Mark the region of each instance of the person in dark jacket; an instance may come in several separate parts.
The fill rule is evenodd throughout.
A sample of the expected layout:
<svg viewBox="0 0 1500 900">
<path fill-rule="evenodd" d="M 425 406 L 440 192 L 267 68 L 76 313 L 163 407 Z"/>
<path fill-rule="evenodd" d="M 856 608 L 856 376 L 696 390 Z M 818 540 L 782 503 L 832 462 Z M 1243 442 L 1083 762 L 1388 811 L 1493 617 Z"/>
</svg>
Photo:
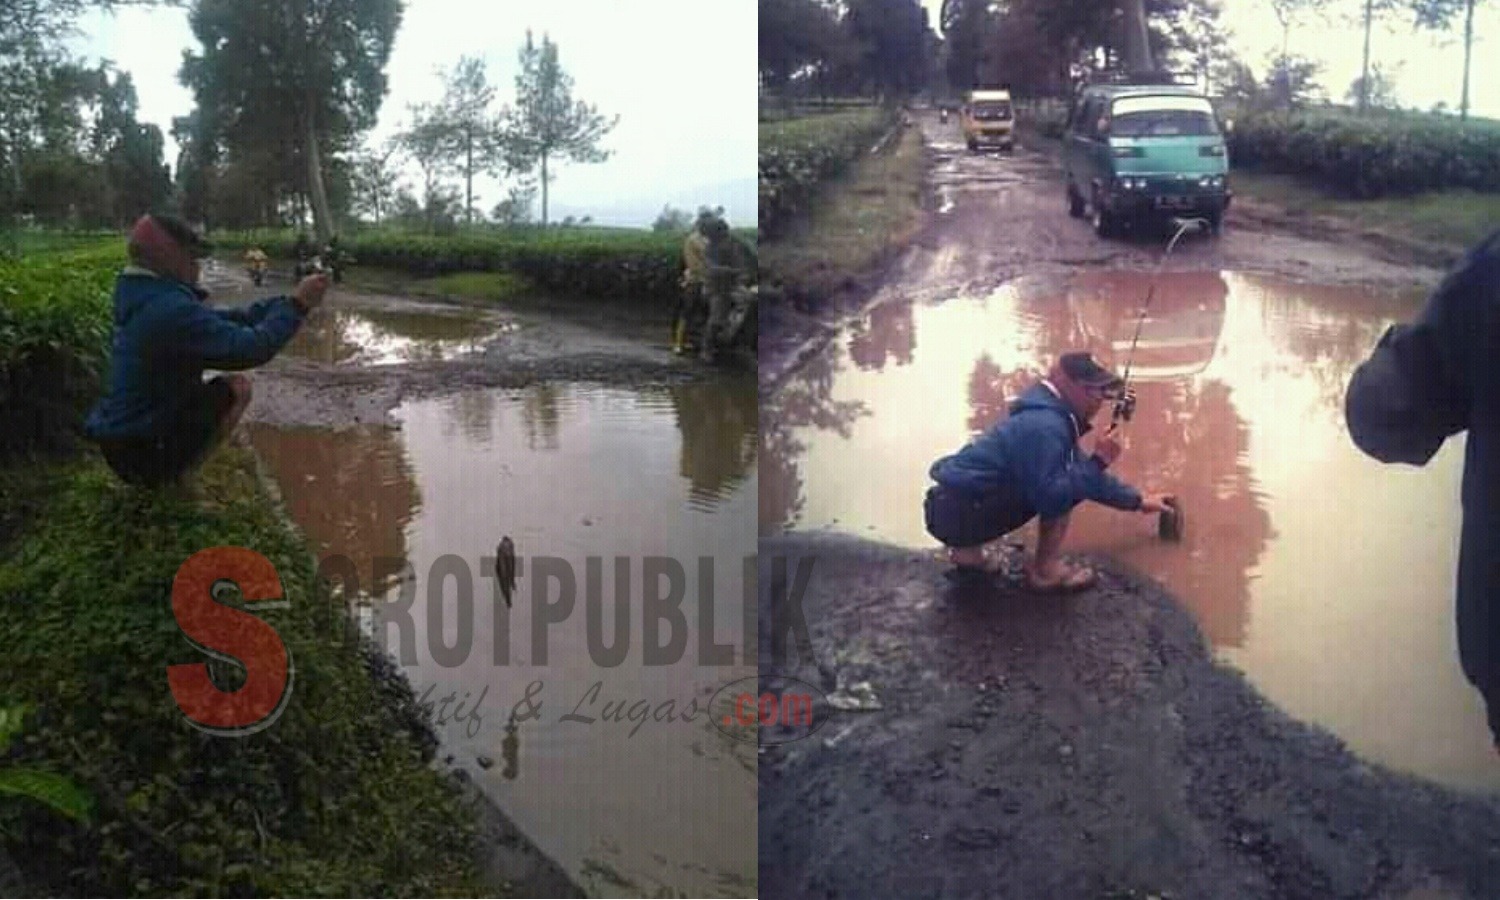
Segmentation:
<svg viewBox="0 0 1500 900">
<path fill-rule="evenodd" d="M 962 572 L 990 572 L 994 567 L 985 559 L 984 546 L 1039 518 L 1040 534 L 1035 556 L 1026 567 L 1027 584 L 1034 590 L 1082 590 L 1092 585 L 1095 574 L 1085 567 L 1063 564 L 1059 555 L 1073 507 L 1087 499 L 1121 510 L 1155 514 L 1166 507 L 1168 495 L 1145 495 L 1106 472 L 1122 451 L 1118 442 L 1106 434 L 1095 441 L 1093 454 L 1085 455 L 1078 443 L 1105 402 L 1123 388 L 1123 382 L 1084 352 L 1064 353 L 1045 378 L 1022 394 L 1011 406 L 1009 416 L 955 454 L 938 459 L 929 470 L 935 484 L 927 492 L 924 509 L 927 531 L 948 547 L 950 559 Z"/>
<path fill-rule="evenodd" d="M 208 293 L 198 286 L 201 260 L 212 248 L 185 223 L 173 217 L 147 215 L 138 220 L 127 239 L 131 264 L 116 278 L 111 367 L 108 391 L 88 415 L 85 425 L 88 436 L 98 443 L 108 464 L 123 481 L 149 486 L 181 482 L 233 428 L 250 400 L 250 381 L 238 373 L 202 380 L 205 368 L 232 371 L 252 368 L 268 362 L 289 342 L 311 310 L 320 304 L 327 287 L 326 276 L 313 276 L 299 283 L 291 296 L 273 297 L 239 309 L 216 309 L 203 303 Z"/>
<path fill-rule="evenodd" d="M 1463 517 L 1458 566 L 1456 612 L 1460 662 L 1465 675 L 1483 697 L 1496 750 L 1500 753 L 1500 362 L 1500 234 L 1499 230 L 1471 250 L 1438 287 L 1414 322 L 1388 328 L 1369 358 L 1356 369 L 1347 388 L 1345 413 L 1352 440 L 1363 452 L 1383 462 L 1425 466 L 1448 437 L 1467 430 L 1461 497 Z"/>
</svg>

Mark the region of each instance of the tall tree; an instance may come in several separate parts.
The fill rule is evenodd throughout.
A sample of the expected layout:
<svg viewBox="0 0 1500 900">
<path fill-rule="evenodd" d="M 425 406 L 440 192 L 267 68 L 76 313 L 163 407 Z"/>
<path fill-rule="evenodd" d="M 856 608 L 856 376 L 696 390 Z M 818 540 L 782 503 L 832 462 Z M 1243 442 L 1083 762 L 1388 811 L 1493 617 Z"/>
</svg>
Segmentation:
<svg viewBox="0 0 1500 900">
<path fill-rule="evenodd" d="M 1363 0 L 1362 6 L 1363 48 L 1361 74 L 1353 84 L 1355 91 L 1351 98 L 1355 103 L 1358 111 L 1363 113 L 1373 104 L 1369 89 L 1377 84 L 1371 77 L 1371 36 L 1375 20 L 1395 10 L 1404 4 L 1404 0 Z M 1382 85 L 1389 90 L 1390 84 Z"/>
<path fill-rule="evenodd" d="M 542 203 L 542 225 L 548 223 L 549 162 L 554 159 L 585 163 L 598 163 L 608 159 L 612 151 L 601 148 L 600 143 L 619 121 L 618 116 L 609 119 L 590 104 L 572 99 L 573 79 L 561 68 L 557 46 L 544 34 L 541 44 L 537 46 L 529 29 L 525 44 L 519 52 L 520 71 L 516 78 L 516 104 L 505 116 L 505 146 L 512 170 L 528 172 L 539 166 Z"/>
<path fill-rule="evenodd" d="M 1470 94 L 1469 90 L 1474 11 L 1479 0 L 1412 0 L 1417 26 L 1435 30 L 1451 30 L 1453 20 L 1461 10 L 1464 15 L 1464 61 L 1460 107 L 1460 120 L 1466 122 L 1470 106 Z"/>
<path fill-rule="evenodd" d="M 422 208 L 427 212 L 426 224 L 429 232 L 436 227 L 438 212 L 446 209 L 446 198 L 451 195 L 442 185 L 442 179 L 453 172 L 452 158 L 449 152 L 450 134 L 447 124 L 443 121 L 440 110 L 433 104 L 417 104 L 409 107 L 412 122 L 396 139 L 406 156 L 420 168 L 423 178 Z"/>
<path fill-rule="evenodd" d="M 883 97 L 909 96 L 921 88 L 928 69 L 926 57 L 928 46 L 927 37 L 929 29 L 927 11 L 915 0 L 848 0 L 845 22 L 850 34 L 864 49 L 861 70 L 864 82 Z"/>
<path fill-rule="evenodd" d="M 289 0 L 271 5 L 258 0 L 197 0 L 189 15 L 190 26 L 202 46 L 200 53 L 186 53 L 179 79 L 194 92 L 198 105 L 212 109 L 222 130 L 210 138 L 241 146 L 286 137 L 290 156 L 301 162 L 319 241 L 330 237 L 334 222 L 325 182 L 324 154 L 350 144 L 354 135 L 373 127 L 387 87 L 385 70 L 402 17 L 402 0 Z"/>
<path fill-rule="evenodd" d="M 476 172 L 498 168 L 505 170 L 505 155 L 503 151 L 503 119 L 491 113 L 490 106 L 495 96 L 495 90 L 488 82 L 485 63 L 481 58 L 464 56 L 444 75 L 445 93 L 442 101 L 434 111 L 433 125 L 443 137 L 437 148 L 465 178 L 465 222 L 472 222 L 474 208 L 473 177 Z"/>
<path fill-rule="evenodd" d="M 996 13 L 990 0 L 944 0 L 940 9 L 940 26 L 946 49 L 945 74 L 950 88 L 961 92 L 977 86 L 981 80 L 981 67 L 985 53 L 985 46 L 994 34 Z"/>
<path fill-rule="evenodd" d="M 389 210 L 398 177 L 392 158 L 402 149 L 399 141 L 393 140 L 378 148 L 366 147 L 354 157 L 351 176 L 356 196 L 355 209 L 371 213 L 377 225 L 381 222 L 382 215 Z"/>
<path fill-rule="evenodd" d="M 760 77 L 766 86 L 773 89 L 784 88 L 791 79 L 805 69 L 827 64 L 836 58 L 843 38 L 834 10 L 820 0 L 759 0 L 758 31 L 758 61 Z"/>
</svg>

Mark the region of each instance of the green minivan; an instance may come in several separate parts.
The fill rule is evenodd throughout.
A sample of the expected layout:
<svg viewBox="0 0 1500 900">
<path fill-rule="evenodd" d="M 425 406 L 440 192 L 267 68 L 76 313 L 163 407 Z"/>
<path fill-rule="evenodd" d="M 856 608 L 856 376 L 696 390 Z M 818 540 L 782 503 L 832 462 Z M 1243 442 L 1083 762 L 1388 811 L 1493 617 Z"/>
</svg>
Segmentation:
<svg viewBox="0 0 1500 900">
<path fill-rule="evenodd" d="M 1076 218 L 1089 214 L 1100 237 L 1111 237 L 1127 225 L 1170 217 L 1193 217 L 1206 219 L 1213 234 L 1218 234 L 1233 194 L 1228 183 L 1229 162 L 1225 137 L 1210 101 L 1196 88 L 1168 84 L 1090 85 L 1079 96 L 1065 130 L 1064 162 L 1069 213 Z"/>
</svg>

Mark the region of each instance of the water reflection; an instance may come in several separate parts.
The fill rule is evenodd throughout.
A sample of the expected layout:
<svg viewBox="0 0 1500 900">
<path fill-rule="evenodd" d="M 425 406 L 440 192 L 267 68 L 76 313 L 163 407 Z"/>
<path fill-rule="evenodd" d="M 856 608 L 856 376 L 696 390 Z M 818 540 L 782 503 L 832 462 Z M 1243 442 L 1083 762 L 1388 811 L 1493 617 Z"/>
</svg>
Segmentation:
<svg viewBox="0 0 1500 900">
<path fill-rule="evenodd" d="M 1150 290 L 1150 273 L 1082 273 L 1060 289 L 1022 282 L 985 297 L 959 298 L 931 306 L 893 305 L 815 360 L 764 405 L 760 530 L 835 528 L 912 547 L 934 547 L 920 516 L 929 465 L 1004 417 L 1008 404 L 1063 350 L 1084 347 L 1121 370 L 1140 321 L 1131 374 L 1139 400 L 1116 474 L 1144 488 L 1176 492 L 1184 501 L 1186 532 L 1181 544 L 1159 541 L 1153 520 L 1086 504 L 1077 511 L 1069 548 L 1104 552 L 1162 581 L 1185 601 L 1222 657 L 1242 668 L 1271 699 L 1297 717 L 1325 725 L 1367 757 L 1459 785 L 1500 787 L 1479 701 L 1458 667 L 1452 613 L 1463 439 L 1453 439 L 1424 470 L 1383 466 L 1363 457 L 1349 440 L 1343 418 L 1343 395 L 1349 376 L 1389 324 L 1415 314 L 1421 294 L 1315 286 L 1231 273 L 1164 274 L 1142 322 L 1138 317 Z"/>
<path fill-rule="evenodd" d="M 299 521 L 325 553 L 344 553 L 368 571 L 375 557 L 397 555 L 410 560 L 415 601 L 403 635 L 382 596 L 375 602 L 369 630 L 390 646 L 415 648 L 406 671 L 419 695 L 464 698 L 465 712 L 478 703 L 477 721 L 450 722 L 442 728 L 449 752 L 534 840 L 594 896 L 748 896 L 755 887 L 755 747 L 727 739 L 702 713 L 693 721 L 654 718 L 669 703 L 685 717 L 690 701 L 704 708 L 722 685 L 754 673 L 745 648 L 744 559 L 754 553 L 755 397 L 751 381 L 641 390 L 553 384 L 411 402 L 397 409 L 400 430 L 314 431 L 257 427 L 254 437 Z M 647 666 L 643 659 L 644 559 L 670 557 L 685 566 L 685 652 L 680 662 Z M 562 621 L 540 624 L 532 567 L 542 555 L 566 561 L 577 579 L 573 610 Z M 506 608 L 486 567 L 501 534 L 513 535 L 521 570 L 513 608 Z M 461 613 L 459 580 L 431 578 L 435 563 L 447 556 L 461 560 L 473 574 L 470 613 Z M 604 647 L 624 639 L 625 660 L 609 666 L 594 657 L 590 607 L 598 605 Z M 543 683 L 541 719 L 512 715 L 533 681 Z M 634 734 L 623 710 L 649 703 L 654 717 Z M 724 666 L 703 663 L 699 654 L 708 642 L 734 651 Z M 437 654 L 464 645 L 457 621 L 468 614 L 468 654 L 455 662 Z M 546 657 L 538 657 L 532 634 L 546 627 Z M 617 560 L 628 563 L 628 583 L 618 580 Z M 592 722 L 566 721 L 568 712 L 592 718 Z M 558 599 L 554 581 L 544 600 Z"/>
<path fill-rule="evenodd" d="M 484 312 L 468 310 L 445 310 L 401 311 L 363 306 L 327 306 L 312 316 L 288 345 L 286 352 L 294 356 L 332 364 L 373 365 L 453 359 L 479 351 L 487 339 L 512 326 Z"/>
<path fill-rule="evenodd" d="M 726 383 L 694 383 L 674 386 L 669 389 L 682 439 L 679 472 L 689 483 L 689 502 L 694 508 L 710 509 L 735 491 L 755 465 L 758 397 L 755 382 L 749 378 Z"/>
<path fill-rule="evenodd" d="M 915 345 L 915 330 L 912 304 L 908 300 L 884 304 L 872 310 L 869 315 L 853 325 L 849 343 L 849 358 L 861 369 L 879 371 L 884 368 L 887 358 L 892 358 L 897 366 L 911 364 Z"/>
<path fill-rule="evenodd" d="M 283 428 L 257 424 L 249 427 L 250 442 L 279 485 L 289 513 L 309 537 L 321 557 L 339 553 L 353 560 L 360 591 L 379 592 L 380 586 L 373 583 L 376 559 L 406 559 L 406 530 L 420 509 L 420 496 L 399 432 L 370 426 L 334 431 L 312 428 Z"/>
</svg>

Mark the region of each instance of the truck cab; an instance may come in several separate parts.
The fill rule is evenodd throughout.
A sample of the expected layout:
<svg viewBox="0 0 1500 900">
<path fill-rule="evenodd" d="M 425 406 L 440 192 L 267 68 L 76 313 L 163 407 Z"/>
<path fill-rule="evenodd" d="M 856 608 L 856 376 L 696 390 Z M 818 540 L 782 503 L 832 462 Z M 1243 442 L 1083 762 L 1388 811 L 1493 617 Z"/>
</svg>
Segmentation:
<svg viewBox="0 0 1500 900">
<path fill-rule="evenodd" d="M 969 92 L 962 110 L 962 124 L 967 146 L 970 151 L 978 151 L 982 145 L 996 145 L 1005 151 L 1012 151 L 1013 145 L 1014 113 L 1010 91 L 1003 90 L 976 90 Z"/>
<path fill-rule="evenodd" d="M 1102 237 L 1112 237 L 1120 228 L 1148 219 L 1175 216 L 1204 218 L 1216 235 L 1233 196 L 1228 181 L 1229 161 L 1226 136 L 1207 97 L 1198 88 L 1174 84 L 1106 84 L 1086 87 L 1077 99 L 1064 134 L 1064 163 L 1069 213 L 1078 218 L 1090 213 L 1096 232 Z"/>
</svg>

